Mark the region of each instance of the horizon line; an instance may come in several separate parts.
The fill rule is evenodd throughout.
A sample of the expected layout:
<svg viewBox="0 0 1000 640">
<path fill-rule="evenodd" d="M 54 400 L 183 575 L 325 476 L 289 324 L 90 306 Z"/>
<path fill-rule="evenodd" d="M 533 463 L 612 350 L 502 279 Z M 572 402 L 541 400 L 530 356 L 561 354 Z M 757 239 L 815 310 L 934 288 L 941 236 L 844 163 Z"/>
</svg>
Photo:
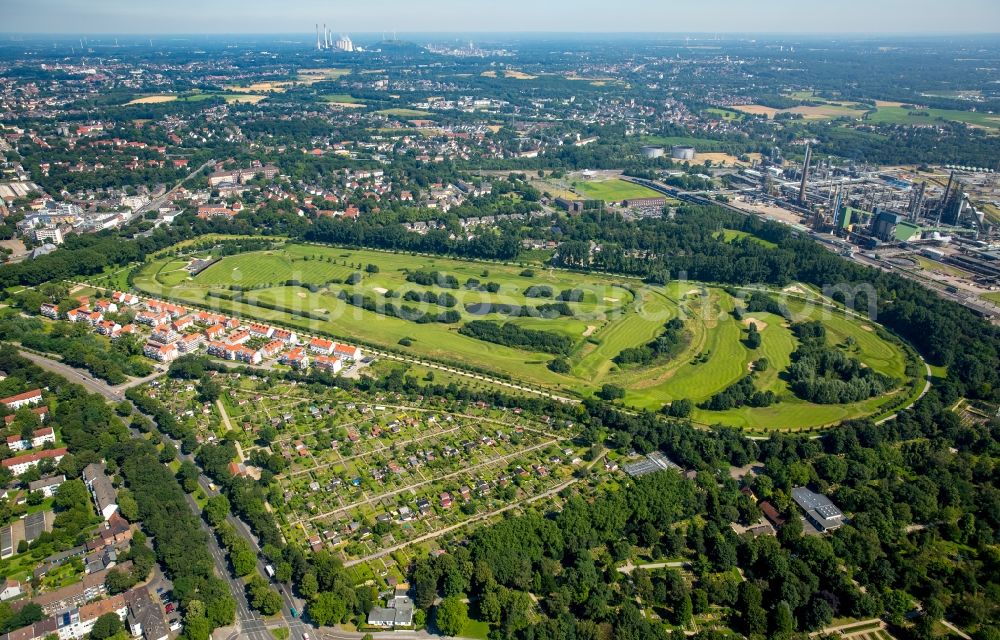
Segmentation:
<svg viewBox="0 0 1000 640">
<path fill-rule="evenodd" d="M 467 30 L 445 31 L 406 31 L 392 30 L 398 35 L 421 35 L 440 36 L 469 35 L 593 35 L 616 36 L 636 35 L 649 36 L 679 36 L 684 37 L 697 36 L 720 37 L 803 36 L 850 36 L 911 37 L 919 36 L 942 37 L 1000 37 L 1000 31 L 803 31 L 799 30 L 779 31 L 639 31 L 632 30 L 612 31 L 540 30 L 501 30 L 483 31 Z M 148 37 L 153 36 L 218 36 L 222 37 L 243 36 L 267 36 L 276 37 L 313 35 L 313 31 L 308 29 L 301 31 L 277 31 L 273 32 L 251 31 L 164 31 L 160 32 L 142 31 L 119 31 L 95 32 L 73 31 L 0 31 L 0 37 L 21 36 L 69 36 L 73 37 L 132 36 Z M 389 33 L 389 30 L 353 29 L 340 29 L 343 33 L 372 34 Z"/>
</svg>

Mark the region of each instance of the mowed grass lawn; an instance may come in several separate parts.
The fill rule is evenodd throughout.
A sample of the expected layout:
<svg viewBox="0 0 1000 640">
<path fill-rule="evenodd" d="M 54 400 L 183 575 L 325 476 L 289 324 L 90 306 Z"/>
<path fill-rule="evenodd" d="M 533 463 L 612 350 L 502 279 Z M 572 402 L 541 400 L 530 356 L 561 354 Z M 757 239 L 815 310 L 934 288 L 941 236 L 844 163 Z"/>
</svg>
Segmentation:
<svg viewBox="0 0 1000 640">
<path fill-rule="evenodd" d="M 812 428 L 878 412 L 880 406 L 892 401 L 897 393 L 906 393 L 906 355 L 900 345 L 883 339 L 871 325 L 824 306 L 810 305 L 791 297 L 784 299 L 794 321 L 820 320 L 827 329 L 827 341 L 832 346 L 842 348 L 849 336 L 855 343 L 848 353 L 875 370 L 900 380 L 900 388 L 894 393 L 847 405 L 819 405 L 801 401 L 791 393 L 782 374 L 791 363 L 791 355 L 798 344 L 785 318 L 767 313 L 748 313 L 740 323 L 730 313 L 736 303 L 727 293 L 709 288 L 707 299 L 692 293 L 686 303 L 689 310 L 687 326 L 692 335 L 690 346 L 669 364 L 657 370 L 642 369 L 621 374 L 617 381 L 628 389 L 625 400 L 633 406 L 655 409 L 670 401 L 685 398 L 700 403 L 731 385 L 750 372 L 752 361 L 765 357 L 769 363 L 768 369 L 755 375 L 755 388 L 772 391 L 781 397 L 781 402 L 766 408 L 743 407 L 724 411 L 695 410 L 692 417 L 697 422 L 708 425 L 721 424 L 757 430 Z M 744 344 L 749 322 L 754 322 L 762 336 L 762 346 L 752 351 Z"/>
<path fill-rule="evenodd" d="M 614 202 L 634 198 L 651 198 L 664 197 L 662 194 L 642 186 L 620 179 L 607 179 L 609 180 L 578 181 L 573 183 L 574 188 L 586 199 L 601 200 L 608 202 Z"/>
<path fill-rule="evenodd" d="M 457 360 L 495 370 L 524 381 L 579 392 L 581 387 L 595 388 L 575 377 L 556 374 L 546 367 L 553 354 L 528 352 L 459 335 L 458 330 L 466 320 L 480 319 L 514 323 L 526 328 L 561 333 L 582 344 L 586 334 L 629 317 L 631 313 L 619 311 L 631 304 L 634 295 L 623 285 L 636 286 L 638 281 L 620 282 L 611 278 L 535 268 L 532 277 L 521 276 L 522 267 L 479 263 L 422 256 L 288 244 L 284 249 L 243 254 L 225 258 L 193 278 L 187 278 L 186 260 L 165 258 L 147 265 L 136 276 L 135 285 L 143 291 L 292 326 L 311 331 L 397 348 L 400 340 L 410 338 L 414 355 Z M 450 293 L 460 301 L 456 308 L 462 315 L 462 321 L 454 324 L 420 323 L 390 317 L 349 305 L 336 296 L 342 290 L 434 312 L 445 311 L 444 307 L 384 298 L 385 291 Z M 531 285 L 548 285 L 557 296 L 564 289 L 579 289 L 585 293 L 581 302 L 568 302 L 575 316 L 557 318 L 509 317 L 494 313 L 473 316 L 464 309 L 467 304 L 495 303 L 537 306 L 555 301 L 548 298 L 526 298 L 524 291 Z M 406 271 L 435 271 L 455 277 L 462 285 L 470 278 L 501 285 L 497 293 L 423 286 L 406 281 Z M 233 284 L 252 289 L 243 293 L 248 304 L 208 297 L 210 291 L 226 293 Z M 322 317 L 320 321 L 252 304 L 256 301 Z M 363 273 L 363 281 L 355 287 L 341 283 L 354 272 Z M 646 335 L 634 336 L 630 345 L 626 334 L 623 344 L 633 347 L 649 339 Z M 285 286 L 289 279 L 314 285 L 314 291 L 304 286 Z M 366 273 L 368 264 L 378 265 L 379 273 Z"/>
<path fill-rule="evenodd" d="M 626 405 L 653 410 L 681 397 L 700 403 L 747 375 L 754 360 L 767 357 L 771 367 L 754 379 L 758 389 L 775 391 L 783 401 L 768 408 L 742 408 L 721 412 L 696 410 L 692 418 L 703 424 L 723 424 L 756 430 L 808 428 L 878 412 L 879 406 L 895 399 L 893 394 L 850 405 L 814 405 L 797 400 L 789 391 L 783 375 L 798 344 L 785 318 L 767 313 L 746 314 L 744 321 L 737 321 L 732 313 L 738 302 L 721 289 L 689 282 L 676 282 L 663 287 L 644 286 L 636 280 L 537 268 L 531 276 L 523 275 L 521 266 L 464 261 L 446 258 L 287 243 L 283 248 L 226 257 L 191 279 L 186 272 L 187 259 L 166 256 L 143 267 L 135 276 L 135 285 L 146 292 L 338 338 L 399 349 L 401 339 L 411 340 L 410 353 L 488 369 L 525 383 L 546 387 L 567 396 L 585 397 L 608 383 L 626 388 Z M 881 336 L 877 327 L 824 306 L 786 297 L 785 302 L 795 321 L 818 319 L 825 325 L 830 345 L 840 348 L 852 337 L 851 355 L 877 371 L 903 380 L 907 357 L 901 346 Z M 385 301 L 385 291 L 447 292 L 459 299 L 460 322 L 420 324 L 351 306 L 337 297 L 342 290 Z M 553 373 L 546 365 L 556 356 L 481 341 L 457 333 L 462 324 L 476 317 L 569 336 L 575 345 L 567 357 L 571 368 L 568 374 Z M 575 315 L 561 318 L 509 317 L 494 313 L 474 316 L 465 309 L 465 304 L 497 303 L 537 306 L 554 300 L 524 297 L 526 287 L 545 284 L 558 292 L 576 288 L 585 292 L 582 301 L 568 303 Z M 643 366 L 618 367 L 612 360 L 624 349 L 644 345 L 657 337 L 672 317 L 682 317 L 690 340 L 678 356 Z M 462 286 L 470 277 L 500 285 L 497 293 L 419 285 L 405 280 L 407 271 L 435 271 L 455 277 Z M 246 287 L 243 303 L 208 296 L 210 291 L 225 293 L 233 283 Z M 754 351 L 744 345 L 749 321 L 754 321 L 762 335 L 762 346 Z M 347 285 L 342 282 L 355 271 L 364 274 L 359 285 Z M 404 303 L 431 313 L 445 310 L 441 306 Z M 377 265 L 378 273 L 367 273 L 366 265 Z"/>
</svg>

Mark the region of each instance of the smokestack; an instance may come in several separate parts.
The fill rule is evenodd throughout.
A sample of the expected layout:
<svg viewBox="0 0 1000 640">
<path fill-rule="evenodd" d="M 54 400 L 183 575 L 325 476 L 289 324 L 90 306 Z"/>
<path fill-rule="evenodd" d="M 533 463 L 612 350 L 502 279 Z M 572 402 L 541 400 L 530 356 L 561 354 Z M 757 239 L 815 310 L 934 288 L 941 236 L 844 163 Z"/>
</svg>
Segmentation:
<svg viewBox="0 0 1000 640">
<path fill-rule="evenodd" d="M 319 50 L 321 49 L 319 30 L 319 25 L 317 22 L 315 26 L 316 32 L 316 49 Z"/>
<path fill-rule="evenodd" d="M 806 189 L 810 163 L 811 161 L 811 146 L 807 144 L 807 145 L 802 172 L 802 176 L 798 199 L 798 204 L 801 206 L 805 206 L 806 202 Z"/>
</svg>

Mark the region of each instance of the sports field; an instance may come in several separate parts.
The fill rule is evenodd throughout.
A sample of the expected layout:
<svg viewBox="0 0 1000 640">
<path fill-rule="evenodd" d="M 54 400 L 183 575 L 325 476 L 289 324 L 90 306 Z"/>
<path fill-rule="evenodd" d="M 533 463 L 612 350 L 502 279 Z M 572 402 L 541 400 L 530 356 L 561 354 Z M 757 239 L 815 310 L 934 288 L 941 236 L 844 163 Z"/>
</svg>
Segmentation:
<svg viewBox="0 0 1000 640">
<path fill-rule="evenodd" d="M 534 267 L 530 274 L 521 266 L 464 261 L 445 258 L 289 243 L 278 249 L 225 257 L 192 279 L 185 268 L 192 256 L 162 256 L 135 272 L 135 286 L 148 294 L 218 309 L 287 326 L 485 370 L 570 397 L 585 397 L 612 383 L 625 389 L 627 406 L 655 410 L 682 397 L 700 403 L 746 376 L 755 360 L 765 356 L 772 366 L 755 376 L 757 389 L 774 391 L 782 401 L 768 408 L 742 408 L 719 412 L 696 409 L 693 418 L 704 425 L 719 423 L 755 430 L 808 428 L 879 412 L 879 407 L 905 393 L 906 354 L 902 347 L 870 325 L 821 304 L 807 304 L 794 294 L 785 300 L 793 320 L 818 319 L 825 325 L 830 344 L 847 350 L 867 366 L 900 380 L 900 390 L 869 401 L 850 405 L 816 405 L 798 400 L 789 392 L 782 375 L 797 344 L 785 318 L 765 313 L 750 314 L 741 322 L 731 312 L 742 303 L 720 289 L 688 282 L 649 287 L 638 280 Z M 556 374 L 547 367 L 555 355 L 478 340 L 457 331 L 467 322 L 478 318 L 568 337 L 572 346 L 566 353 L 569 372 Z M 349 305 L 337 295 L 342 291 L 435 313 L 445 310 L 438 305 L 405 301 L 405 293 L 449 293 L 458 300 L 459 322 L 424 324 Z M 625 349 L 644 346 L 662 334 L 666 322 L 675 316 L 683 320 L 685 339 L 679 354 L 649 363 L 619 366 L 613 359 Z M 554 317 L 512 317 L 483 306 L 501 304 L 536 307 L 556 300 L 524 295 L 531 286 L 550 287 L 554 294 L 573 289 L 582 292 L 566 303 L 573 315 Z M 408 272 L 438 273 L 455 278 L 458 288 L 407 281 Z M 751 319 L 762 333 L 762 346 L 752 350 L 743 343 Z M 470 278 L 494 285 L 495 293 L 464 286 Z M 241 301 L 231 300 L 233 284 L 244 289 Z M 361 273 L 361 282 L 347 284 L 355 273 Z"/>
<path fill-rule="evenodd" d="M 619 201 L 632 198 L 651 198 L 664 197 L 660 193 L 633 183 L 619 179 L 606 179 L 608 180 L 579 181 L 574 183 L 574 187 L 584 198 L 609 202 Z"/>
</svg>

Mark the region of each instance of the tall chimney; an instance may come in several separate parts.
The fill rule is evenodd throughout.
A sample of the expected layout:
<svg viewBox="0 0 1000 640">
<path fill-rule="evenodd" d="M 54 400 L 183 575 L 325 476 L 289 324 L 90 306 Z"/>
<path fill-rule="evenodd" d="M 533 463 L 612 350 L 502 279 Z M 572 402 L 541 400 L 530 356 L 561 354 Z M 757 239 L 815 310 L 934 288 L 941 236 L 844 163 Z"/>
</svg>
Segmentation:
<svg viewBox="0 0 1000 640">
<path fill-rule="evenodd" d="M 316 49 L 319 50 L 321 49 L 320 37 L 319 32 L 319 25 L 317 22 L 315 26 L 316 30 Z"/>
<path fill-rule="evenodd" d="M 811 146 L 807 144 L 807 145 L 802 172 L 802 176 L 798 198 L 798 204 L 801 206 L 805 206 L 806 202 L 806 189 L 810 163 L 811 161 Z"/>
</svg>

